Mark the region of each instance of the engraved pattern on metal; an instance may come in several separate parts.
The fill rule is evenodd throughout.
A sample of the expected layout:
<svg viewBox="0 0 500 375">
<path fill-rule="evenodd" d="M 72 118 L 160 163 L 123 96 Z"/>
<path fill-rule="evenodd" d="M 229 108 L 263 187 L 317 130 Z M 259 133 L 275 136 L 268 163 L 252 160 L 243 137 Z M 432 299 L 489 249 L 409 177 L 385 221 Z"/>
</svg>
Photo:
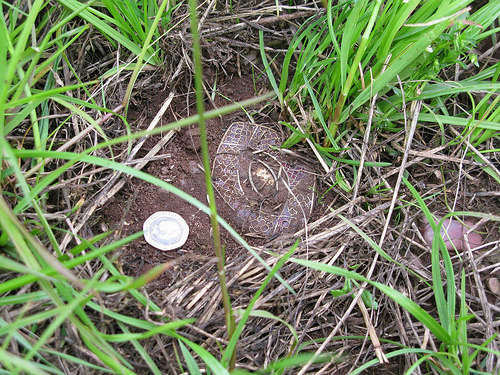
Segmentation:
<svg viewBox="0 0 500 375">
<path fill-rule="evenodd" d="M 273 237 L 282 233 L 292 233 L 302 228 L 309 218 L 313 208 L 315 180 L 314 173 L 305 165 L 299 161 L 281 153 L 272 147 L 279 147 L 281 143 L 280 136 L 276 131 L 265 126 L 239 122 L 231 125 L 225 133 L 219 146 L 214 160 L 212 176 L 214 186 L 227 204 L 236 212 L 237 220 L 242 226 L 246 233 L 266 237 Z"/>
</svg>

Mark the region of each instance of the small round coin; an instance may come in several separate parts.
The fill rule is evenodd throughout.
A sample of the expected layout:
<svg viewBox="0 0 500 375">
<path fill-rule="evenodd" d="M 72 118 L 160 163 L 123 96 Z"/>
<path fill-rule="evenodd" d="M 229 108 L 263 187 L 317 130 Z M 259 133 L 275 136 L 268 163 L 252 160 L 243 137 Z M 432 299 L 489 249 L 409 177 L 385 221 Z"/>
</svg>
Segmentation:
<svg viewBox="0 0 500 375">
<path fill-rule="evenodd" d="M 147 242 L 156 248 L 165 251 L 176 249 L 182 246 L 186 242 L 189 232 L 189 228 L 185 220 L 179 215 L 177 213 L 164 211 L 159 211 L 150 216 L 144 223 L 143 228 L 145 238 Z"/>
</svg>

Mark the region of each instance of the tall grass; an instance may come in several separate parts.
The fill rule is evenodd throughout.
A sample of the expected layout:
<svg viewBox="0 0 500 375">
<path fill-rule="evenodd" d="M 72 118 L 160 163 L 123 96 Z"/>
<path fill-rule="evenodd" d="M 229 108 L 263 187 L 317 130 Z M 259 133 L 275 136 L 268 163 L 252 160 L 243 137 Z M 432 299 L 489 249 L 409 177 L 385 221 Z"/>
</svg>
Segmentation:
<svg viewBox="0 0 500 375">
<path fill-rule="evenodd" d="M 439 75 L 445 69 L 458 63 L 462 69 L 478 57 L 468 52 L 471 48 L 499 30 L 491 27 L 500 14 L 500 4 L 492 1 L 473 14 L 469 14 L 471 0 L 449 1 L 444 2 L 433 0 L 422 3 L 418 0 L 408 1 L 353 1 L 345 0 L 329 6 L 326 14 L 305 23 L 295 36 L 285 57 L 279 85 L 275 89 L 293 110 L 302 105 L 312 105 L 314 109 L 313 121 L 319 123 L 321 143 L 315 146 L 329 165 L 335 153 L 339 152 L 341 141 L 358 118 L 365 122 L 368 116 L 366 109 L 371 98 L 384 96 L 385 100 L 377 103 L 374 116 L 374 125 L 396 131 L 400 129 L 398 122 L 403 116 L 398 112 L 405 95 L 407 103 L 417 99 L 435 99 L 425 105 L 420 120 L 444 124 L 463 125 L 464 121 L 475 140 L 484 142 L 498 130 L 498 99 L 490 103 L 493 93 L 499 89 L 497 81 L 499 69 L 493 66 L 474 77 L 468 77 L 462 82 L 443 82 Z M 453 96 L 473 91 L 485 93 L 485 97 L 475 105 L 472 115 L 465 112 L 449 115 L 442 103 Z M 297 130 L 286 145 L 291 146 L 307 135 Z M 290 72 L 290 65 L 297 52 L 296 70 Z"/>
<path fill-rule="evenodd" d="M 100 117 L 120 115 L 132 96 L 135 82 L 146 64 L 159 65 L 162 61 L 162 51 L 157 41 L 174 26 L 171 22 L 173 12 L 181 8 L 181 3 L 147 0 L 136 2 L 112 0 L 82 2 L 70 0 L 59 0 L 55 3 L 36 0 L 0 4 L 3 16 L 0 22 L 0 141 L 1 185 L 0 208 L 0 266 L 2 273 L 0 306 L 11 313 L 0 318 L 0 373 L 63 374 L 59 363 L 68 363 L 91 372 L 135 374 L 137 369 L 115 345 L 129 343 L 144 362 L 149 372 L 160 375 L 160 367 L 149 354 L 143 340 L 155 335 L 172 338 L 179 344 L 179 367 L 195 375 L 205 370 L 225 375 L 234 369 L 238 341 L 251 314 L 274 318 L 268 314 L 252 310 L 273 276 L 284 282 L 277 271 L 290 259 L 297 245 L 290 247 L 272 269 L 216 212 L 203 121 L 270 98 L 266 95 L 212 111 L 203 109 L 201 61 L 197 34 L 193 31 L 198 115 L 147 131 L 132 133 L 124 115 L 125 135 L 109 139 Z M 497 31 L 489 27 L 500 11 L 498 2 L 491 2 L 471 16 L 462 11 L 469 1 L 360 1 L 329 2 L 326 14 L 304 25 L 297 35 L 285 57 L 279 84 L 271 77 L 283 104 L 295 110 L 302 105 L 312 105 L 324 138 L 314 146 L 330 167 L 347 129 L 344 125 L 353 116 L 366 120 L 366 106 L 373 95 L 386 95 L 386 100 L 377 104 L 376 125 L 389 129 L 398 129 L 401 115 L 394 109 L 403 102 L 401 91 L 407 92 L 406 101 L 428 99 L 420 121 L 462 125 L 475 146 L 497 135 L 500 112 L 497 97 L 499 68 L 491 67 L 472 77 L 453 83 L 439 81 L 438 73 L 458 59 L 467 64 L 465 50 Z M 181 332 L 193 319 L 168 320 L 160 316 L 162 309 L 147 297 L 141 288 L 170 267 L 170 263 L 161 264 L 137 279 L 123 275 L 114 262 L 113 251 L 142 236 L 141 232 L 113 241 L 108 232 L 87 239 L 76 236 L 78 245 L 62 249 L 60 235 L 71 234 L 71 228 L 46 219 L 50 211 L 47 189 L 78 163 L 107 168 L 138 178 L 174 193 L 211 216 L 215 234 L 220 224 L 268 269 L 269 273 L 236 323 L 227 291 L 223 297 L 229 340 L 217 357 Z M 433 274 L 439 315 L 437 319 L 410 300 L 386 286 L 366 279 L 354 272 L 294 258 L 295 263 L 372 284 L 397 302 L 430 330 L 443 344 L 438 352 L 411 349 L 438 372 L 467 373 L 478 353 L 488 351 L 489 336 L 480 346 L 467 343 L 467 321 L 469 317 L 464 299 L 456 308 L 451 288 L 455 278 L 441 240 L 433 245 L 433 269 L 437 270 L 441 259 L 445 261 L 448 287 L 445 294 L 438 273 Z M 210 197 L 210 208 L 168 183 L 98 154 L 99 150 L 112 150 L 111 146 L 195 123 L 200 124 L 207 187 Z M 87 82 L 82 80 L 69 57 L 78 42 L 95 29 L 110 43 L 114 55 L 123 47 L 127 52 L 128 61 Z M 110 108 L 94 98 L 94 88 L 125 69 L 133 70 L 121 107 Z M 68 130 L 77 115 L 87 123 L 84 131 L 96 130 L 102 140 L 92 147 L 69 150 L 78 140 L 78 135 L 57 147 L 54 138 Z M 142 308 L 160 314 L 158 323 L 111 310 L 103 301 L 110 293 L 124 293 Z M 440 104 L 454 95 L 478 91 L 486 94 L 474 107 L 470 117 L 466 113 L 451 114 Z M 269 364 L 264 371 L 278 373 L 311 360 L 313 355 L 292 350 L 287 357 Z M 224 261 L 220 241 L 215 238 L 221 286 L 224 291 Z M 107 331 L 93 319 L 98 315 L 112 322 L 121 332 Z M 196 30 L 196 2 L 191 0 L 192 31 Z M 297 130 L 289 145 L 311 135 Z M 93 273 L 85 276 L 77 271 L 83 264 L 93 268 Z M 67 118 L 52 123 L 51 116 L 68 112 Z M 292 57 L 300 49 L 296 70 L 291 69 Z M 63 336 L 72 350 L 56 345 Z M 12 135 L 26 136 L 20 143 L 14 145 Z M 67 213 L 68 217 L 80 209 L 76 203 Z M 405 82 L 403 91 L 398 88 L 396 77 Z M 487 167 L 487 172 L 498 179 L 495 170 Z M 330 360 L 328 355 L 315 360 Z M 355 371 L 361 372 L 370 362 Z M 467 16 L 469 23 L 460 21 Z"/>
<path fill-rule="evenodd" d="M 135 373 L 134 366 L 114 348 L 113 343 L 131 343 L 153 374 L 162 373 L 140 341 L 154 335 L 165 335 L 177 340 L 190 370 L 196 373 L 197 366 L 187 348 L 193 350 L 215 374 L 228 373 L 208 351 L 176 332 L 194 320 L 163 321 L 160 325 L 114 312 L 101 303 L 103 294 L 123 292 L 128 294 L 146 309 L 159 313 L 162 309 L 144 296 L 140 289 L 170 267 L 169 263 L 159 265 L 138 279 L 124 276 L 106 255 L 142 236 L 140 232 L 105 245 L 109 232 L 88 239 L 78 238 L 78 246 L 62 251 L 58 240 L 60 228 L 50 223 L 45 217 L 47 211 L 45 190 L 78 163 L 104 167 L 143 179 L 178 195 L 213 217 L 215 226 L 219 222 L 270 270 L 268 266 L 224 220 L 217 216 L 215 211 L 170 184 L 117 162 L 93 155 L 97 150 L 199 122 L 251 105 L 267 99 L 266 95 L 208 112 L 201 109 L 198 115 L 148 131 L 131 133 L 124 117 L 127 135 L 108 140 L 100 121 L 89 115 L 90 110 L 115 115 L 127 106 L 135 82 L 143 67 L 142 62 L 157 63 L 161 60 L 158 25 L 168 30 L 170 14 L 179 5 L 172 5 L 169 1 L 136 3 L 113 1 L 83 3 L 61 0 L 56 8 L 37 0 L 27 9 L 23 2 L 1 6 L 4 16 L 0 30 L 0 66 L 5 73 L 0 90 L 0 115 L 2 178 L 2 195 L 0 199 L 1 244 L 5 252 L 0 258 L 0 267 L 6 272 L 14 273 L 0 285 L 2 307 L 12 307 L 19 303 L 24 307 L 12 322 L 1 321 L 2 346 L 0 353 L 2 367 L 9 373 L 61 373 L 57 361 L 73 363 L 93 371 L 130 374 Z M 131 52 L 130 58 L 137 62 L 118 67 L 119 71 L 125 69 L 134 69 L 122 105 L 112 110 L 98 105 L 89 92 L 99 81 L 82 82 L 65 53 L 92 27 L 102 32 L 114 47 L 123 46 Z M 56 150 L 50 140 L 67 125 L 73 115 L 79 115 L 104 138 L 103 142 L 78 152 L 65 151 L 74 140 Z M 100 364 L 52 348 L 50 342 L 63 330 Z M 109 317 L 124 333 L 106 334 L 95 325 L 90 315 L 96 313 Z M 6 137 L 20 132 L 27 132 L 33 137 L 34 147 L 14 148 Z M 72 113 L 54 129 L 46 118 L 55 104 Z M 71 270 L 89 262 L 101 266 L 89 279 L 78 276 Z M 56 82 L 65 63 L 78 83 L 59 87 Z M 15 215 L 33 211 L 37 214 L 37 219 L 23 222 Z M 73 92 L 82 88 L 90 97 L 89 101 L 77 99 Z M 44 170 L 53 159 L 62 162 L 48 174 Z M 27 171 L 20 166 L 24 160 L 33 160 Z M 117 70 L 113 69 L 100 77 L 103 81 Z M 228 309 L 228 318 L 234 329 L 234 318 Z M 18 188 L 11 190 L 9 181 L 15 181 Z M 201 71 L 197 71 L 197 86 L 201 81 Z M 233 345 L 228 358 L 235 358 Z M 16 356 L 12 348 L 22 348 Z M 206 151 L 206 137 L 202 143 Z M 100 280 L 106 273 L 108 280 Z M 197 67 L 201 67 L 198 54 Z M 58 358 L 52 362 L 45 358 Z M 16 297 L 19 290 L 26 290 Z"/>
</svg>

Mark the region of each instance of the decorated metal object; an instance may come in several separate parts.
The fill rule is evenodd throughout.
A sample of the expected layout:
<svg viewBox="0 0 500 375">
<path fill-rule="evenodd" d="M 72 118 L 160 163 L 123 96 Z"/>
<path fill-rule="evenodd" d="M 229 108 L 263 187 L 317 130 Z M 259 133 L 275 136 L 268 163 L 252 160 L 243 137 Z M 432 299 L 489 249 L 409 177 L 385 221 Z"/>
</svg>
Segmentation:
<svg viewBox="0 0 500 375">
<path fill-rule="evenodd" d="M 214 185 L 226 203 L 235 211 L 238 224 L 242 227 L 246 234 L 259 236 L 267 238 L 274 237 L 282 233 L 292 233 L 304 227 L 310 216 L 313 206 L 315 178 L 312 170 L 295 158 L 277 150 L 281 143 L 281 139 L 278 132 L 265 126 L 239 122 L 231 125 L 226 132 L 218 148 L 213 165 L 213 181 Z"/>
</svg>

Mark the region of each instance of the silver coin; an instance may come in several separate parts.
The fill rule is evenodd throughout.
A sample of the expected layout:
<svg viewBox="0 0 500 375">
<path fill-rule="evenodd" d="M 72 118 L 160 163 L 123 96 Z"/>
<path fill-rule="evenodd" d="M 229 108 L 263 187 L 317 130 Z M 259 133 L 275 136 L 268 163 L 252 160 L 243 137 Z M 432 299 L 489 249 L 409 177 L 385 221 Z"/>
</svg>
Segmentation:
<svg viewBox="0 0 500 375">
<path fill-rule="evenodd" d="M 189 228 L 185 220 L 179 215 L 173 212 L 159 211 L 150 216 L 144 223 L 143 228 L 145 238 L 147 242 L 156 248 L 164 251 L 171 250 L 181 247 L 186 242 L 189 232 Z"/>
</svg>

